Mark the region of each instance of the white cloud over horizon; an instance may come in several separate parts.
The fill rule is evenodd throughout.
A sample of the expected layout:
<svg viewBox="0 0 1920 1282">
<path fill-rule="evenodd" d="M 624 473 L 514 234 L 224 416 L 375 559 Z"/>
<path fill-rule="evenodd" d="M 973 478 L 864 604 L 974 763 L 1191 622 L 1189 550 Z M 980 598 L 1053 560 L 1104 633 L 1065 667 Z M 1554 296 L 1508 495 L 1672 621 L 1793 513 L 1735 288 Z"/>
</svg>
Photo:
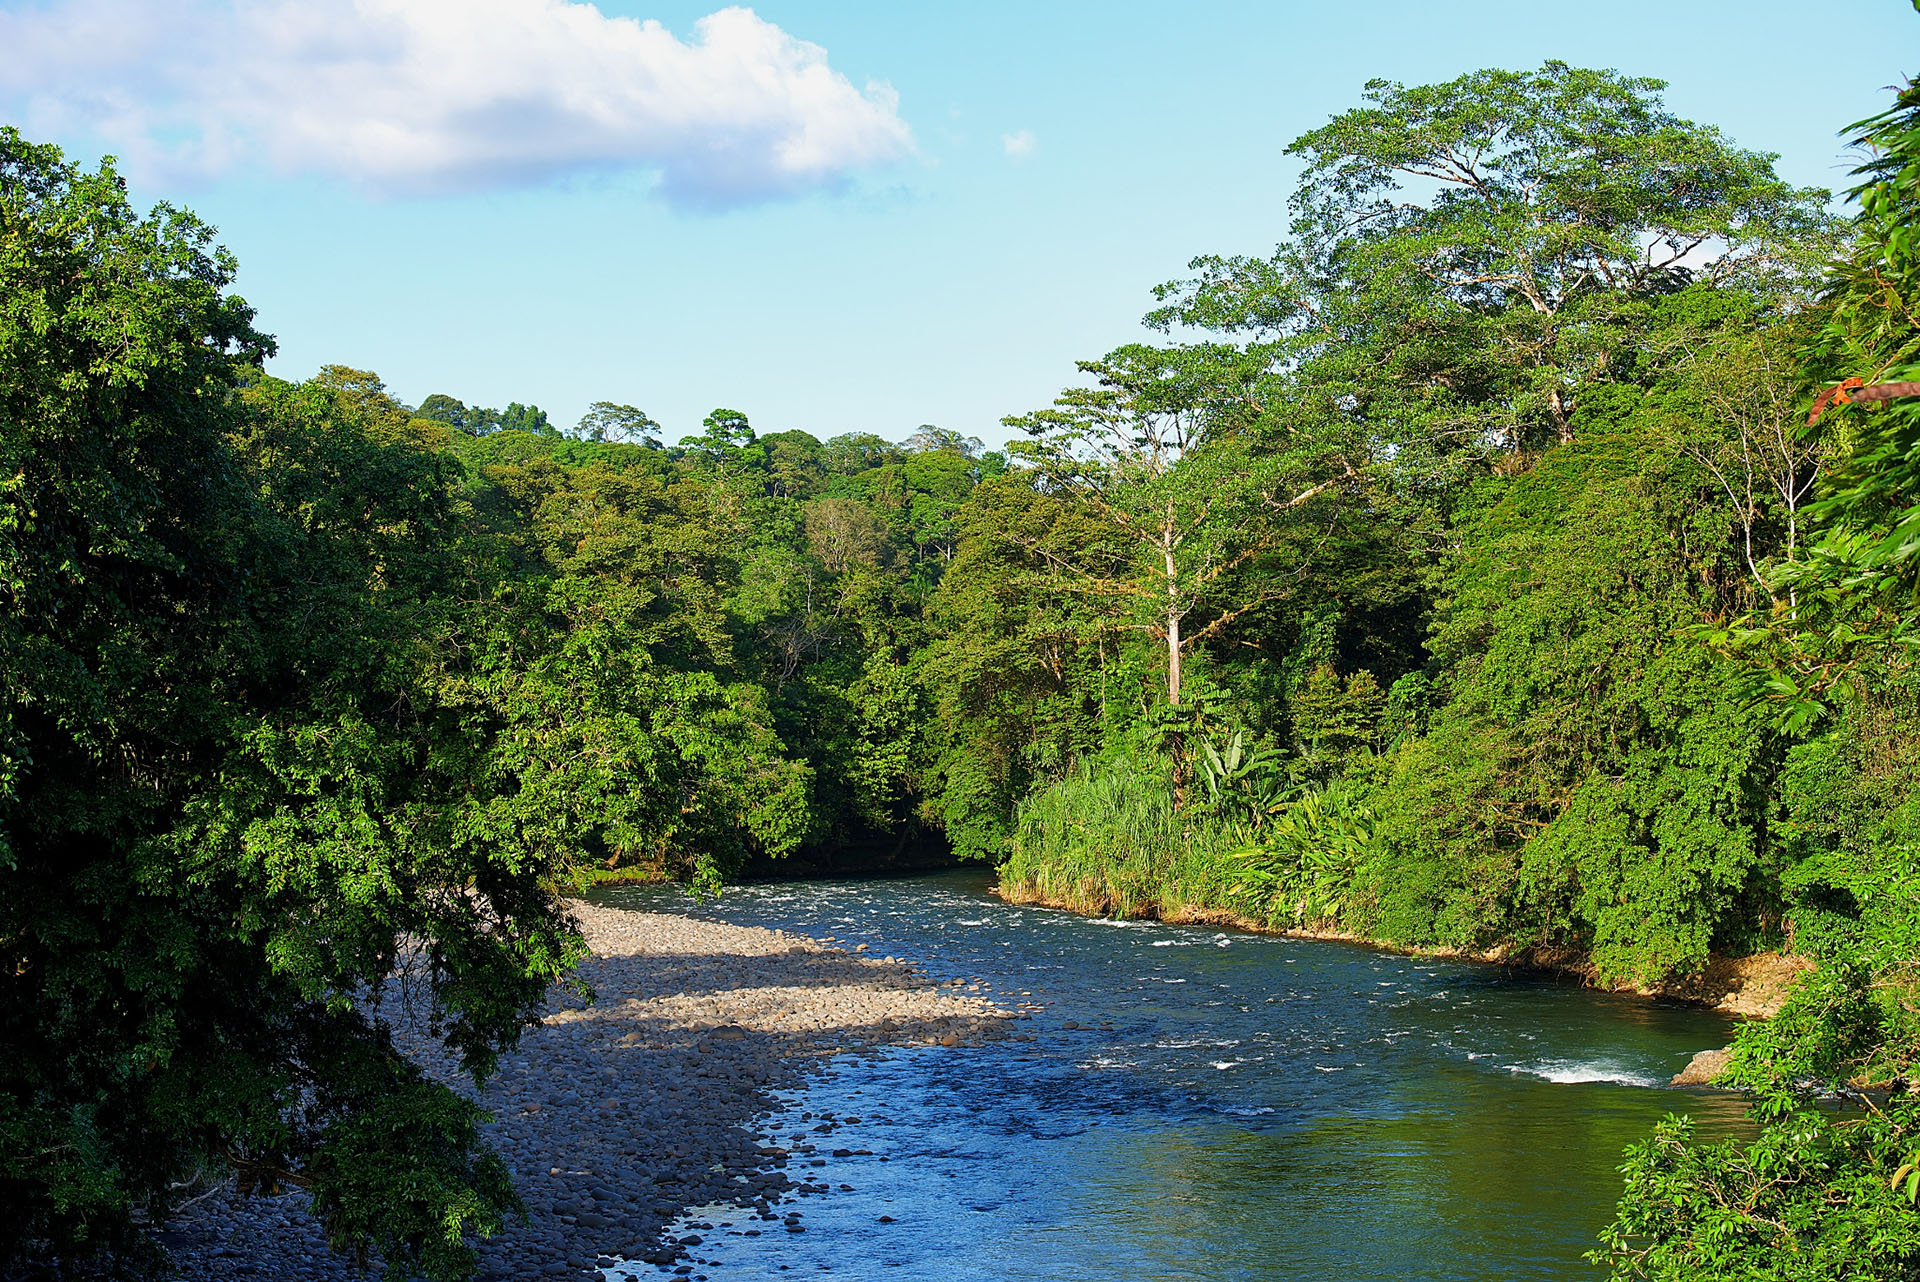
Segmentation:
<svg viewBox="0 0 1920 1282">
<path fill-rule="evenodd" d="M 890 85 L 857 86 L 829 65 L 827 52 L 736 6 L 700 18 L 687 42 L 653 21 L 609 17 L 576 0 L 190 0 L 158 6 L 142 0 L 45 0 L 0 14 L 0 106 L 37 131 L 87 130 L 121 151 L 131 169 L 169 181 L 216 178 L 250 165 L 343 178 L 379 196 L 432 196 L 537 184 L 575 173 L 639 170 L 657 173 L 660 196 L 682 207 L 722 207 L 801 194 L 906 157 L 915 144 Z"/>
<path fill-rule="evenodd" d="M 1031 130 L 1023 129 L 1011 133 L 1003 134 L 1001 140 L 1004 154 L 1015 160 L 1023 160 L 1031 156 L 1037 148 L 1037 138 Z"/>
</svg>

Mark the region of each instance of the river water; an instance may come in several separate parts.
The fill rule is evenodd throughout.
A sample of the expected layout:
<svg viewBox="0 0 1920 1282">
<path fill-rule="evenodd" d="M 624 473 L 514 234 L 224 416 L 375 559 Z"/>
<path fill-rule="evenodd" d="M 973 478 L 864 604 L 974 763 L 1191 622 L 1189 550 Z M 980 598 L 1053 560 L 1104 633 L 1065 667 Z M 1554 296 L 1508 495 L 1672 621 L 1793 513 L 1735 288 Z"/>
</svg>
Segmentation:
<svg viewBox="0 0 1920 1282">
<path fill-rule="evenodd" d="M 859 1118 L 832 1134 L 834 1148 L 871 1151 L 805 1171 L 835 1191 L 803 1202 L 807 1232 L 745 1235 L 746 1222 L 711 1212 L 694 1272 L 719 1282 L 783 1276 L 957 1280 L 1044 1279 L 1551 1280 L 1600 1276 L 1580 1259 L 1610 1218 L 1622 1149 L 1669 1111 L 1690 1112 L 1716 1131 L 1738 1126 L 1735 1101 L 1661 1086 L 1696 1051 L 1726 1043 L 1729 1023 L 1708 1011 L 1612 996 L 1479 963 L 1401 957 L 1350 945 L 1145 922 L 1104 921 L 997 901 L 986 872 L 962 871 L 904 878 L 747 885 L 702 905 L 666 888 L 619 888 L 596 899 L 825 936 L 918 963 L 937 979 L 981 979 L 1000 1000 L 1044 1005 L 1023 1027 L 1040 1038 L 968 1049 L 908 1048 L 871 1060 L 847 1056 L 797 1096 L 775 1132 L 804 1131 L 798 1112 Z"/>
</svg>

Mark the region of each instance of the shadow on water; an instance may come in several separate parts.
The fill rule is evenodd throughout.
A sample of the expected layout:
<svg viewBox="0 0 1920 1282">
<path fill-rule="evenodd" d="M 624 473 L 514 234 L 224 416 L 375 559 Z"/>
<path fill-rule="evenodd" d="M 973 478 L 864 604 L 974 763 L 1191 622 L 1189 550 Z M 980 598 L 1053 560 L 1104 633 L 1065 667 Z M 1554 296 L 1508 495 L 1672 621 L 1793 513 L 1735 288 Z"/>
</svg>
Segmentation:
<svg viewBox="0 0 1920 1282">
<path fill-rule="evenodd" d="M 921 964 L 933 977 L 978 980 L 1003 1003 L 1035 1002 L 1037 1041 L 957 1050 L 911 1049 L 835 1068 L 795 1096 L 799 1108 L 859 1117 L 836 1142 L 866 1154 L 821 1160 L 808 1173 L 836 1191 L 810 1205 L 805 1235 L 708 1234 L 694 1272 L 717 1281 L 783 1275 L 957 1279 L 1558 1279 L 1596 1276 L 1580 1259 L 1611 1215 L 1621 1151 L 1668 1111 L 1692 1112 L 1711 1133 L 1740 1127 L 1737 1100 L 1661 1086 L 1695 1051 L 1726 1042 L 1730 1024 L 1712 1012 L 1597 993 L 1557 980 L 1469 962 L 1402 957 L 1355 946 L 1146 922 L 1103 922 L 994 900 L 987 873 L 961 870 L 913 877 L 743 886 L 706 905 L 656 886 L 603 891 L 605 900 L 827 936 Z"/>
</svg>

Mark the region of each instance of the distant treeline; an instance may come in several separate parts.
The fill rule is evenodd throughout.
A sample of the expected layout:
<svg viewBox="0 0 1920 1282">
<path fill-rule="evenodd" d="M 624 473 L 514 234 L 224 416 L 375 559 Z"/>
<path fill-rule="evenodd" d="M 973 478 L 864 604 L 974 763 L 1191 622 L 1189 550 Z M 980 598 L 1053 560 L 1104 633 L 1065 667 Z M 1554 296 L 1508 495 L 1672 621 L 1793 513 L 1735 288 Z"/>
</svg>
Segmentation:
<svg viewBox="0 0 1920 1282">
<path fill-rule="evenodd" d="M 1292 146 L 1305 167 L 1285 239 L 1270 258 L 1200 258 L 1147 317 L 1162 336 L 1083 363 L 1084 385 L 1023 416 L 1005 452 L 926 426 L 905 442 L 757 429 L 727 408 L 673 446 L 642 408 L 602 401 L 564 432 L 534 405 L 474 409 L 445 393 L 409 408 L 371 373 L 332 366 L 297 384 L 261 372 L 273 345 L 229 287 L 235 266 L 190 213 L 132 211 L 117 178 L 0 132 L 0 961 L 0 1257 L 139 1264 L 147 1225 L 215 1179 L 308 1186 L 339 1245 L 377 1247 L 395 1268 L 451 1278 L 516 1199 L 469 1106 L 399 1056 L 370 998 L 406 949 L 420 949 L 444 1036 L 483 1075 L 578 955 L 559 897 L 598 876 L 665 875 L 716 885 L 752 859 L 927 841 L 1000 864 L 1008 890 L 1094 911 L 1226 911 L 1268 926 L 1338 928 L 1385 941 L 1580 957 L 1605 981 L 1656 982 L 1698 970 L 1712 954 L 1790 947 L 1818 963 L 1780 1020 L 1742 1032 L 1732 1080 L 1753 1093 L 1761 1137 L 1750 1146 L 1701 1147 L 1677 1121 L 1630 1155 L 1627 1198 L 1600 1256 L 1621 1278 L 1911 1278 L 1920 1267 L 1920 1108 L 1905 1085 L 1920 1047 L 1919 692 L 1910 660 L 1920 533 L 1920 408 L 1874 391 L 1920 363 L 1920 90 L 1857 130 L 1875 146 L 1848 222 L 1752 152 L 1663 109 L 1659 83 L 1553 64 L 1412 88 L 1388 83 Z"/>
</svg>

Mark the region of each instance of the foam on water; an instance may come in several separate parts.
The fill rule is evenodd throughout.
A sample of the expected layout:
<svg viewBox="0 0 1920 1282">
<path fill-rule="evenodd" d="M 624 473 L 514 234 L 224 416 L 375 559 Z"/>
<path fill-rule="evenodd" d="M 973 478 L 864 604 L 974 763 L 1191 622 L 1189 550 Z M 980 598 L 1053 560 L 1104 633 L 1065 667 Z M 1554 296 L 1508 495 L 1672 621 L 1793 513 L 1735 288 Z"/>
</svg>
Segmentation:
<svg viewBox="0 0 1920 1282">
<path fill-rule="evenodd" d="M 1661 1087 L 1668 1084 L 1665 1078 L 1625 1066 L 1611 1060 L 1549 1060 L 1533 1065 L 1507 1065 L 1508 1071 L 1534 1077 L 1557 1084 L 1608 1083 L 1638 1087 Z"/>
<path fill-rule="evenodd" d="M 836 1061 L 791 1095 L 791 1107 L 858 1123 L 789 1163 L 789 1177 L 805 1181 L 778 1209 L 805 1213 L 805 1233 L 717 1208 L 699 1208 L 680 1224 L 704 1238 L 684 1263 L 720 1282 L 799 1276 L 940 1278 L 940 1282 L 1067 1282 L 1090 1277 L 1202 1278 L 1227 1282 L 1388 1282 L 1418 1275 L 1456 1282 L 1566 1282 L 1615 1206 L 1620 1152 L 1673 1105 L 1657 1087 L 1697 1047 L 1727 1040 L 1720 1017 L 1691 1009 L 1632 1006 L 1569 986 L 1456 960 L 1410 959 L 1350 947 L 1119 918 L 1096 920 L 994 901 L 984 871 L 907 878 L 743 887 L 696 913 L 860 943 L 910 962 L 934 980 L 973 978 L 1036 1003 L 1027 1041 L 999 1041 L 955 1052 L 916 1048 Z M 1346 1208 L 1338 1219 L 1272 1215 L 1271 1206 L 1332 1204 Z M 1687 1097 L 1688 1110 L 1719 1110 L 1738 1125 L 1738 1101 Z M 625 891 L 634 901 L 661 902 L 659 892 Z"/>
<path fill-rule="evenodd" d="M 1139 1066 L 1139 1061 L 1115 1056 L 1095 1056 L 1083 1063 L 1082 1067 L 1091 1067 L 1104 1069 L 1131 1068 Z"/>
</svg>

